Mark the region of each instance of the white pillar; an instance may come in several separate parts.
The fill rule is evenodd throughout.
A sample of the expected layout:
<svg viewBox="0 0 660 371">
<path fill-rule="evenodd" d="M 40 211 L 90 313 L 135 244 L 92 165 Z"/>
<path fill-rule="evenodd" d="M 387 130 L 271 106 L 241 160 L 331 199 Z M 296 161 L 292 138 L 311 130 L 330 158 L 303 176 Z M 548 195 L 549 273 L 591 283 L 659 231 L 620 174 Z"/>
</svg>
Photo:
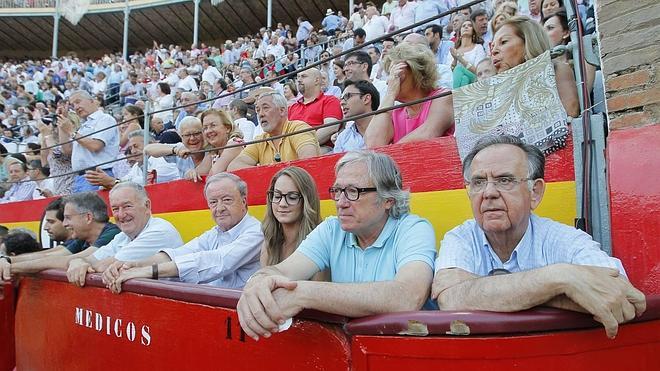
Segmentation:
<svg viewBox="0 0 660 371">
<path fill-rule="evenodd" d="M 200 0 L 193 0 L 194 2 L 194 19 L 193 40 L 193 44 L 194 44 L 198 47 L 199 47 L 198 42 L 199 22 L 199 8 Z"/>
<path fill-rule="evenodd" d="M 129 23 L 129 19 L 130 9 L 128 4 L 128 0 L 126 0 L 125 4 L 126 4 L 124 11 L 124 18 L 123 39 L 123 57 L 125 61 L 128 61 L 128 41 Z"/>
<path fill-rule="evenodd" d="M 354 0 L 349 0 L 349 19 L 352 16 L 354 7 Z"/>
<path fill-rule="evenodd" d="M 51 56 L 53 59 L 57 58 L 58 44 L 59 22 L 60 16 L 59 12 L 60 4 L 60 0 L 56 0 L 54 19 L 53 36 L 52 47 L 52 51 Z"/>
<path fill-rule="evenodd" d="M 152 107 L 151 103 L 152 102 L 148 101 L 145 104 L 144 117 L 143 140 L 143 144 L 145 148 L 148 145 L 150 140 L 150 126 Z M 143 173 L 144 185 L 147 186 L 148 166 L 148 160 L 149 156 L 143 150 Z"/>
<path fill-rule="evenodd" d="M 268 0 L 267 5 L 267 28 L 272 30 L 272 0 Z"/>
</svg>

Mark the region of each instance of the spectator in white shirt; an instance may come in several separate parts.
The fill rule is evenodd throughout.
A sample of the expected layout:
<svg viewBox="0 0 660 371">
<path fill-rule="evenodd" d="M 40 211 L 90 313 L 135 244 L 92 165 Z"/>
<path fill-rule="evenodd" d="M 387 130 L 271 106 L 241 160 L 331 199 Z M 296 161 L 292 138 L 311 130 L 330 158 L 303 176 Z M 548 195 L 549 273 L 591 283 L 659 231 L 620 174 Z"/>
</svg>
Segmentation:
<svg viewBox="0 0 660 371">
<path fill-rule="evenodd" d="M 215 62 L 211 59 L 204 59 L 202 62 L 203 71 L 202 74 L 202 81 L 207 81 L 212 87 L 218 79 L 222 79 L 222 75 L 215 66 Z"/>
<path fill-rule="evenodd" d="M 189 75 L 187 68 L 180 68 L 178 71 L 178 77 L 181 79 L 176 83 L 176 88 L 181 90 L 185 92 L 197 92 L 198 88 L 197 84 L 193 77 Z"/>
<path fill-rule="evenodd" d="M 388 25 L 388 21 L 387 17 L 381 16 L 378 11 L 375 5 L 369 4 L 365 11 L 366 17 L 366 21 L 362 28 L 366 31 L 366 42 L 382 36 L 387 32 Z"/>
<path fill-rule="evenodd" d="M 239 128 L 242 133 L 244 141 L 252 141 L 254 137 L 254 133 L 256 125 L 251 121 L 246 118 L 248 109 L 248 105 L 244 101 L 240 99 L 233 99 L 229 105 L 229 112 L 231 116 L 234 121 L 234 126 Z"/>
<path fill-rule="evenodd" d="M 276 35 L 272 35 L 271 40 L 270 38 L 270 43 L 266 49 L 266 54 L 269 55 L 269 54 L 275 56 L 276 60 L 284 56 L 285 54 L 285 50 L 283 46 L 279 44 L 279 37 Z"/>
<path fill-rule="evenodd" d="M 179 248 L 163 248 L 156 254 L 140 261 L 127 263 L 115 262 L 104 272 L 103 279 L 107 286 L 114 292 L 120 292 L 122 283 L 128 279 L 142 278 L 178 277 L 181 281 L 198 284 L 208 284 L 219 287 L 237 289 L 241 289 L 249 278 L 259 267 L 260 248 L 264 240 L 260 222 L 247 213 L 247 184 L 236 175 L 229 173 L 220 173 L 208 178 L 204 191 L 205 198 L 216 224 L 213 228 Z"/>
<path fill-rule="evenodd" d="M 390 18 L 390 23 L 389 30 L 390 32 L 413 24 L 415 20 L 415 8 L 417 7 L 417 3 L 412 1 L 404 0 L 398 0 L 398 4 L 392 11 Z"/>
</svg>

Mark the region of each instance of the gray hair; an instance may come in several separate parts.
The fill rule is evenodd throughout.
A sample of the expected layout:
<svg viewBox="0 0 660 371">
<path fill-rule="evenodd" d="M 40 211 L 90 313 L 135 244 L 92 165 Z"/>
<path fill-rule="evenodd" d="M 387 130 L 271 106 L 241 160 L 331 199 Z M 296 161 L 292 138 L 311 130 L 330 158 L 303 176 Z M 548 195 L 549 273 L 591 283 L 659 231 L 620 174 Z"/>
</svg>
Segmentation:
<svg viewBox="0 0 660 371">
<path fill-rule="evenodd" d="M 514 136 L 508 135 L 501 135 L 499 136 L 488 136 L 484 137 L 478 141 L 470 152 L 463 161 L 463 177 L 467 182 L 471 164 L 475 156 L 481 151 L 491 146 L 501 144 L 506 144 L 515 146 L 524 151 L 527 157 L 528 167 L 528 178 L 532 179 L 532 180 L 544 178 L 545 157 L 541 150 L 536 146 L 524 143 L 522 140 Z"/>
<path fill-rule="evenodd" d="M 196 124 L 201 126 L 202 124 L 200 119 L 196 117 L 192 116 L 187 116 L 180 121 L 179 125 L 179 129 L 178 131 L 180 132 L 184 126 L 189 125 Z"/>
<path fill-rule="evenodd" d="M 82 97 L 83 99 L 94 100 L 90 93 L 85 90 L 76 90 L 70 94 L 69 99 L 73 98 L 72 97 L 77 95 Z"/>
<path fill-rule="evenodd" d="M 334 173 L 338 173 L 341 168 L 350 163 L 361 162 L 365 163 L 367 167 L 367 174 L 376 187 L 379 198 L 383 201 L 390 199 L 394 200 L 394 205 L 389 211 L 390 216 L 394 218 L 399 218 L 406 214 L 410 211 L 409 201 L 411 197 L 409 191 L 403 189 L 402 178 L 399 168 L 393 159 L 388 155 L 372 151 L 350 151 L 337 161 Z"/>
<path fill-rule="evenodd" d="M 259 96 L 258 100 L 268 97 L 272 97 L 273 104 L 279 108 L 285 108 L 285 110 L 288 106 L 288 103 L 286 98 L 280 93 L 275 91 L 276 92 L 270 92 L 264 93 Z"/>
<path fill-rule="evenodd" d="M 241 198 L 247 198 L 247 183 L 242 179 L 236 175 L 231 173 L 226 172 L 222 172 L 209 177 L 207 179 L 204 189 L 204 195 L 206 198 L 206 193 L 209 186 L 213 183 L 218 182 L 225 179 L 229 179 L 234 182 L 239 191 Z"/>
<path fill-rule="evenodd" d="M 105 223 L 109 221 L 108 212 L 108 207 L 104 200 L 95 192 L 84 192 L 70 195 L 65 197 L 65 204 L 71 204 L 79 213 L 92 213 L 94 221 L 101 223 Z"/>
<path fill-rule="evenodd" d="M 139 129 L 137 130 L 136 130 L 129 132 L 127 136 L 129 140 L 130 139 L 135 137 L 139 137 L 144 138 L 144 131 L 140 129 Z M 154 142 L 154 140 L 150 134 L 148 142 L 150 143 Z"/>
<path fill-rule="evenodd" d="M 134 182 L 120 182 L 111 189 L 108 196 L 112 196 L 113 193 L 121 189 L 128 188 L 134 190 L 139 200 L 146 202 L 150 200 L 148 194 L 145 189 L 144 186 Z"/>
</svg>

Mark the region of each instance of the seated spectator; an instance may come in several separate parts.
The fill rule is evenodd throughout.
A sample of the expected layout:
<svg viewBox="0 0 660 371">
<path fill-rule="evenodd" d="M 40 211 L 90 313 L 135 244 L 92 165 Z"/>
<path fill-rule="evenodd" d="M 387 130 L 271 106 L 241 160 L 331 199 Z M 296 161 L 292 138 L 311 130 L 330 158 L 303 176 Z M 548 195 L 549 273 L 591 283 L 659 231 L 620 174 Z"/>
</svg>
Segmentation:
<svg viewBox="0 0 660 371">
<path fill-rule="evenodd" d="M 205 153 L 204 159 L 195 169 L 192 178 L 187 178 L 194 181 L 201 180 L 201 176 L 209 174 L 212 175 L 225 171 L 230 163 L 241 153 L 242 147 L 222 148 L 229 145 L 235 145 L 243 142 L 240 131 L 237 131 L 233 123 L 229 114 L 223 110 L 218 110 L 210 109 L 201 114 L 200 118 L 202 121 L 204 138 L 210 148 L 215 148 L 215 150 Z"/>
<path fill-rule="evenodd" d="M 403 190 L 400 172 L 393 160 L 384 153 L 366 152 L 348 152 L 336 164 L 336 181 L 329 191 L 336 204 L 338 217 L 329 217 L 310 233 L 293 254 L 277 265 L 263 268 L 255 273 L 247 284 L 237 306 L 240 323 L 246 333 L 255 339 L 261 336 L 269 337 L 285 319 L 295 316 L 304 308 L 353 317 L 400 311 L 419 310 L 426 300 L 432 279 L 433 261 L 435 254 L 435 241 L 433 229 L 429 222 L 409 213 L 409 193 Z M 317 273 L 330 268 L 332 282 L 319 282 L 307 281 Z M 258 305 L 261 313 L 254 309 Z M 360 265 L 356 260 L 359 255 Z"/>
<path fill-rule="evenodd" d="M 117 184 L 121 182 L 133 182 L 139 184 L 144 185 L 145 181 L 145 177 L 143 173 L 144 132 L 140 129 L 129 133 L 128 152 L 132 157 L 133 164 L 128 173 L 121 178 L 114 178 L 99 170 L 90 170 L 86 171 L 85 177 L 89 183 L 107 189 L 111 189 Z M 179 173 L 175 164 L 169 163 L 162 158 L 158 157 L 149 157 L 147 168 L 146 184 L 163 183 L 179 179 Z"/>
<path fill-rule="evenodd" d="M 324 94 L 333 96 L 338 99 L 341 95 L 341 88 L 329 84 L 329 80 L 328 73 L 325 71 L 320 71 L 321 77 L 321 89 Z"/>
<path fill-rule="evenodd" d="M 346 79 L 345 88 L 341 98 L 343 114 L 345 118 L 372 112 L 378 109 L 379 103 L 379 95 L 377 90 L 370 82 L 363 80 L 354 82 Z M 333 152 L 337 153 L 365 149 L 364 137 L 372 118 L 371 115 L 357 120 L 347 122 L 345 127 L 337 136 L 334 147 Z"/>
<path fill-rule="evenodd" d="M 128 279 L 141 278 L 178 277 L 181 281 L 196 284 L 208 284 L 219 287 L 237 289 L 241 289 L 245 283 L 259 267 L 259 252 L 264 239 L 260 222 L 247 213 L 247 184 L 236 175 L 229 173 L 222 173 L 209 177 L 205 186 L 204 194 L 216 225 L 210 230 L 180 247 L 156 246 L 158 253 L 134 262 L 123 262 L 119 260 L 112 264 L 103 274 L 104 283 L 114 292 L 120 293 L 122 283 Z"/>
<path fill-rule="evenodd" d="M 283 94 L 286 99 L 287 99 L 287 103 L 288 107 L 289 107 L 297 102 L 297 100 L 301 97 L 298 92 L 296 85 L 296 83 L 290 80 L 284 84 L 283 89 Z"/>
<path fill-rule="evenodd" d="M 318 142 L 313 132 L 305 132 L 266 142 L 250 144 L 229 164 L 228 169 L 230 171 L 248 167 L 319 156 L 320 150 Z M 260 95 L 256 103 L 256 111 L 264 134 L 259 135 L 254 139 L 262 139 L 296 132 L 311 127 L 305 123 L 300 121 L 289 121 L 288 118 L 286 98 L 277 92 L 269 92 Z"/>
<path fill-rule="evenodd" d="M 492 60 L 498 74 L 521 64 L 540 55 L 550 49 L 549 38 L 540 24 L 525 16 L 511 18 L 505 21 L 495 35 L 492 52 Z M 568 115 L 576 118 L 579 114 L 579 105 L 575 81 L 573 72 L 569 65 L 563 62 L 554 60 L 555 76 L 560 99 Z"/>
<path fill-rule="evenodd" d="M 7 190 L 2 198 L 0 198 L 0 204 L 5 203 L 31 200 L 33 199 L 33 195 L 37 187 L 37 183 L 31 180 L 27 173 L 28 168 L 25 163 L 13 157 L 7 157 L 4 162 L 4 165 L 8 174 L 8 179 L 12 186 Z"/>
<path fill-rule="evenodd" d="M 545 191 L 544 172 L 545 160 L 541 150 L 512 136 L 482 138 L 463 161 L 463 172 L 475 219 L 470 220 L 448 232 L 443 239 L 437 261 L 432 297 L 437 300 L 441 310 L 479 310 L 505 312 L 518 311 L 541 305 L 589 313 L 604 326 L 609 337 L 614 338 L 619 324 L 642 314 L 646 304 L 644 295 L 629 283 L 619 260 L 608 256 L 588 234 L 569 226 L 535 215 L 531 212 L 540 204 Z"/>
<path fill-rule="evenodd" d="M 0 260 L 7 261 L 6 257 L 12 257 L 24 254 L 37 252 L 42 249 L 36 238 L 36 235 L 31 231 L 24 228 L 15 228 L 8 233 L 0 244 L 0 256 L 4 257 L 0 259 Z"/>
<path fill-rule="evenodd" d="M 54 187 L 53 178 L 49 178 L 50 172 L 50 168 L 42 166 L 41 161 L 39 160 L 32 160 L 29 165 L 27 173 L 31 180 L 35 181 L 38 184 L 33 194 L 32 199 L 38 199 L 46 197 L 52 197 L 54 194 Z"/>
<path fill-rule="evenodd" d="M 181 121 L 179 133 L 182 138 L 182 143 L 172 144 L 151 143 L 147 145 L 144 150 L 147 155 L 155 157 L 177 156 L 169 161 L 175 162 L 179 171 L 179 177 L 183 179 L 192 179 L 192 172 L 196 167 L 200 165 L 204 158 L 204 153 L 196 153 L 204 148 L 205 144 L 201 120 L 195 117 L 186 117 Z"/>
<path fill-rule="evenodd" d="M 541 10 L 540 12 L 541 16 L 541 19 L 545 18 L 554 13 L 564 6 L 563 4 L 563 0 L 541 0 L 540 6 Z M 546 22 L 541 22 L 544 23 Z"/>
<path fill-rule="evenodd" d="M 438 78 L 436 84 L 440 88 L 451 89 L 454 87 L 453 81 L 454 79 L 452 69 L 448 65 L 436 63 L 436 67 L 437 73 Z M 411 33 L 404 38 L 403 42 L 410 43 L 414 45 L 418 45 L 425 49 L 429 47 L 427 38 L 417 33 Z"/>
<path fill-rule="evenodd" d="M 92 272 L 103 272 L 113 263 L 118 260 L 125 261 L 135 261 L 150 256 L 161 249 L 174 248 L 181 246 L 183 242 L 178 232 L 171 223 L 161 218 L 151 217 L 151 202 L 143 186 L 130 182 L 117 184 L 109 193 L 110 205 L 114 217 L 121 232 L 114 237 L 108 244 L 101 246 L 86 257 L 73 259 L 68 264 L 67 275 L 69 282 L 81 287 L 85 284 L 86 274 Z"/>
<path fill-rule="evenodd" d="M 121 100 L 121 104 L 135 104 L 139 98 L 145 95 L 144 87 L 142 83 L 138 82 L 138 78 L 137 73 L 131 72 L 128 79 L 121 84 L 120 92 Z"/>
<path fill-rule="evenodd" d="M 355 28 L 353 32 L 353 37 L 349 38 L 344 42 L 342 46 L 342 50 L 345 51 L 360 46 L 364 44 L 366 40 L 366 32 L 361 28 Z"/>
<path fill-rule="evenodd" d="M 453 109 L 451 96 L 446 96 L 414 105 L 396 109 L 374 116 L 367 131 L 366 140 L 367 147 L 371 148 L 392 143 L 400 143 L 424 140 L 441 136 L 451 135 L 453 131 Z M 380 108 L 392 107 L 396 101 L 404 103 L 442 93 L 443 89 L 436 89 L 437 71 L 434 57 L 430 49 L 422 49 L 413 44 L 404 42 L 390 51 L 385 62 L 385 67 L 389 72 L 386 95 L 381 98 Z"/>
<path fill-rule="evenodd" d="M 149 122 L 150 128 L 155 140 L 159 143 L 174 144 L 181 142 L 181 138 L 177 132 L 174 126 L 171 122 L 164 123 L 162 118 L 154 115 Z"/>
<path fill-rule="evenodd" d="M 302 98 L 288 108 L 288 115 L 290 120 L 297 120 L 302 121 L 311 126 L 318 126 L 342 119 L 340 102 L 336 97 L 324 94 L 322 88 L 322 76 L 319 70 L 314 67 L 308 70 L 299 72 L 296 79 L 297 81 L 298 91 L 302 94 Z M 329 144 L 330 137 L 338 130 L 338 125 L 319 129 L 315 132 L 319 144 L 324 145 Z"/>
<path fill-rule="evenodd" d="M 199 91 L 197 83 L 194 78 L 190 74 L 187 68 L 184 67 L 179 69 L 177 73 L 179 78 L 176 84 L 176 88 L 184 92 L 195 92 Z"/>
<path fill-rule="evenodd" d="M 185 92 L 181 94 L 180 104 L 185 106 L 180 109 L 174 124 L 177 131 L 180 129 L 180 124 L 182 120 L 186 117 L 193 116 L 197 113 L 198 107 L 197 103 L 199 100 L 196 94 L 191 92 Z"/>
<path fill-rule="evenodd" d="M 335 78 L 332 83 L 333 86 L 336 86 L 340 88 L 340 90 L 343 90 L 344 84 L 343 86 L 345 79 L 346 81 L 346 76 L 344 72 L 344 62 L 340 59 L 334 59 L 332 63 L 332 67 L 334 76 Z"/>
<path fill-rule="evenodd" d="M 496 12 L 492 18 L 490 25 L 491 30 L 490 32 L 494 35 L 499 29 L 505 20 L 512 18 L 510 14 L 503 11 L 499 11 L 501 12 Z M 491 47 L 490 45 L 491 55 L 492 53 L 492 40 L 491 42 Z"/>
<path fill-rule="evenodd" d="M 84 171 L 90 168 L 96 168 L 99 163 L 108 163 L 102 170 L 111 176 L 115 175 L 109 162 L 115 160 L 119 153 L 119 134 L 116 128 L 116 120 L 111 116 L 103 112 L 98 102 L 85 91 L 76 91 L 71 95 L 70 102 L 79 117 L 84 120 L 78 131 L 74 131 L 74 124 L 68 117 L 60 116 L 58 120 L 58 126 L 65 136 L 69 137 L 75 142 L 63 145 L 63 152 L 71 155 L 72 168 L 79 173 L 74 180 L 73 192 L 79 192 L 97 190 L 95 186 L 85 180 Z M 81 138 L 82 135 L 92 135 Z M 100 131 L 102 129 L 109 129 Z"/>
<path fill-rule="evenodd" d="M 166 123 L 173 122 L 173 116 L 172 111 L 167 109 L 174 107 L 174 102 L 173 98 L 171 94 L 171 87 L 165 82 L 159 82 L 156 86 L 156 93 L 157 95 L 153 102 L 154 103 L 153 108 L 154 111 L 162 111 L 164 112 L 159 112 L 153 115 L 159 117 Z"/>
<path fill-rule="evenodd" d="M 476 65 L 477 77 L 478 80 L 482 80 L 490 77 L 496 75 L 496 70 L 490 57 L 487 57 L 482 60 Z"/>
<path fill-rule="evenodd" d="M 12 274 L 25 274 L 36 273 L 46 269 L 66 269 L 71 260 L 86 257 L 109 242 L 120 232 L 116 225 L 109 222 L 106 203 L 95 192 L 85 192 L 68 196 L 55 210 L 52 202 L 46 209 L 46 224 L 50 231 L 48 235 L 58 239 L 67 238 L 63 243 L 63 249 L 56 248 L 42 254 L 33 254 L 12 259 L 11 265 L 3 265 L 0 261 L 0 269 L 4 280 L 9 280 Z M 60 229 L 60 223 L 69 233 L 65 235 Z"/>
<path fill-rule="evenodd" d="M 493 34 L 489 28 L 489 24 L 488 13 L 485 9 L 478 9 L 471 13 L 470 18 L 475 28 L 475 33 L 483 40 L 483 44 L 486 54 L 490 55 L 490 47 L 492 40 Z"/>
<path fill-rule="evenodd" d="M 254 136 L 255 124 L 251 121 L 247 119 L 248 105 L 242 100 L 238 99 L 234 99 L 229 106 L 229 112 L 231 117 L 234 121 L 234 126 L 240 130 L 244 141 L 252 141 Z"/>
<path fill-rule="evenodd" d="M 446 62 L 451 48 L 454 48 L 454 43 L 451 41 L 443 39 L 443 31 L 442 27 L 436 24 L 426 26 L 425 32 L 424 34 L 431 49 L 435 56 L 436 60 L 436 64 L 444 64 Z"/>
<path fill-rule="evenodd" d="M 268 193 L 268 203 L 262 227 L 264 235 L 264 243 L 261 250 L 260 262 L 262 267 L 278 264 L 293 254 L 300 244 L 307 236 L 321 221 L 319 197 L 314 180 L 308 172 L 298 167 L 292 166 L 280 170 L 272 177 Z M 316 274 L 312 279 L 318 281 L 329 281 L 329 271 L 324 271 Z"/>
<path fill-rule="evenodd" d="M 385 96 L 387 89 L 387 85 L 385 81 L 375 79 L 371 80 L 370 76 L 372 72 L 372 64 L 371 57 L 366 52 L 360 51 L 356 51 L 346 55 L 344 65 L 344 72 L 347 80 L 358 81 L 362 80 L 371 81 L 377 89 L 381 97 Z"/>
</svg>

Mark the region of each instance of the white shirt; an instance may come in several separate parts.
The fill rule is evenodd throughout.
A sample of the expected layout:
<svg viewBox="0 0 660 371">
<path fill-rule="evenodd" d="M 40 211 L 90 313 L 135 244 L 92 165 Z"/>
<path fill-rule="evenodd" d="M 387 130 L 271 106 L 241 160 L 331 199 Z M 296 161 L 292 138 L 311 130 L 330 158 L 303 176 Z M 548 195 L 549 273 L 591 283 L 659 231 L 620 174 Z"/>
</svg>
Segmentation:
<svg viewBox="0 0 660 371">
<path fill-rule="evenodd" d="M 162 183 L 180 179 L 179 172 L 176 164 L 168 163 L 163 157 L 148 157 L 148 171 L 156 170 L 156 183 Z M 121 181 L 127 182 L 129 181 L 143 185 L 144 185 L 144 178 L 141 164 L 135 163 L 126 175 L 121 178 Z"/>
<path fill-rule="evenodd" d="M 100 260 L 111 257 L 121 261 L 136 261 L 154 255 L 162 249 L 174 249 L 184 244 L 179 233 L 171 223 L 163 219 L 155 217 L 150 217 L 149 221 L 135 239 L 131 239 L 129 236 L 122 232 L 116 235 L 111 242 L 102 247 L 93 254 L 94 258 Z"/>
<path fill-rule="evenodd" d="M 396 30 L 413 24 L 415 20 L 415 10 L 418 3 L 409 1 L 401 8 L 398 4 L 392 11 L 390 18 L 390 28 Z"/>
<path fill-rule="evenodd" d="M 252 122 L 246 118 L 243 117 L 235 120 L 234 123 L 241 131 L 243 133 L 243 137 L 244 141 L 252 141 L 254 137 L 255 126 L 253 122 Z"/>
<path fill-rule="evenodd" d="M 175 263 L 179 272 L 179 277 L 181 281 L 192 283 L 206 283 L 219 287 L 237 289 L 242 288 L 247 280 L 260 266 L 259 258 L 261 246 L 264 238 L 261 229 L 261 223 L 247 213 L 238 224 L 227 231 L 222 231 L 220 227 L 216 226 L 179 248 L 168 248 L 162 249 Z"/>
<path fill-rule="evenodd" d="M 222 78 L 222 76 L 215 66 L 210 66 L 204 70 L 202 74 L 202 81 L 206 81 L 210 83 L 212 87 L 218 79 Z"/>
<path fill-rule="evenodd" d="M 275 45 L 269 44 L 267 48 L 266 49 L 266 53 L 267 55 L 272 54 L 276 59 L 280 58 L 285 55 L 285 51 L 284 47 L 278 44 Z"/>
<path fill-rule="evenodd" d="M 119 153 L 119 132 L 116 127 L 96 133 L 86 138 L 98 139 L 104 143 L 104 147 L 99 152 L 91 152 L 76 141 L 73 142 L 71 161 L 73 170 L 78 171 L 90 168 L 95 168 L 98 164 L 114 160 L 116 159 Z M 99 110 L 89 115 L 78 131 L 82 135 L 86 135 L 104 128 L 116 125 L 116 120 L 111 116 Z M 103 168 L 110 168 L 113 164 L 107 164 L 100 166 Z"/>
<path fill-rule="evenodd" d="M 385 16 L 374 15 L 371 19 L 367 20 L 363 27 L 366 34 L 365 40 L 369 41 L 382 36 L 387 32 L 388 24 L 388 20 Z"/>
<path fill-rule="evenodd" d="M 194 92 L 198 91 L 198 87 L 196 82 L 192 76 L 188 75 L 184 79 L 180 79 L 176 84 L 176 89 L 181 89 L 186 92 Z"/>
</svg>

